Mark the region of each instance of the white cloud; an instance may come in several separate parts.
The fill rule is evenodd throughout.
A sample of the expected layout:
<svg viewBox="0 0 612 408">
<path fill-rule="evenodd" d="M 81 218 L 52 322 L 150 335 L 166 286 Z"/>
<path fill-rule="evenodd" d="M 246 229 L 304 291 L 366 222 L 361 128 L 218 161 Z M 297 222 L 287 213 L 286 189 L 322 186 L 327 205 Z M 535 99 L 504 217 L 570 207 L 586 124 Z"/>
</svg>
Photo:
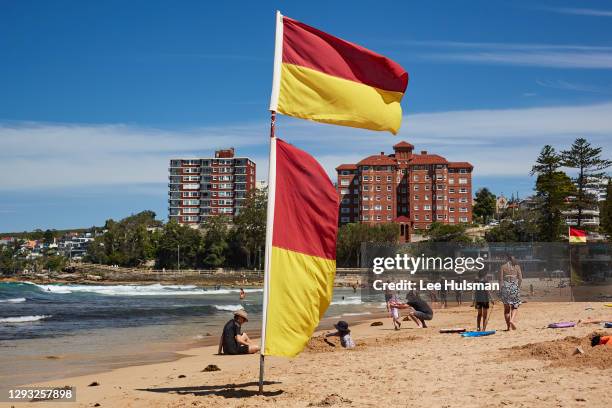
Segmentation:
<svg viewBox="0 0 612 408">
<path fill-rule="evenodd" d="M 563 90 L 582 92 L 596 93 L 607 94 L 612 93 L 612 87 L 608 86 L 608 87 L 595 86 L 593 85 L 580 83 L 570 82 L 562 80 L 539 80 L 535 82 L 540 86 L 544 87 Z"/>
<path fill-rule="evenodd" d="M 423 53 L 419 57 L 431 60 L 452 61 L 472 63 L 500 64 L 509 65 L 580 69 L 612 69 L 612 47 L 574 44 L 505 43 L 462 42 L 448 41 L 404 41 L 399 44 L 414 46 L 423 46 L 438 51 Z"/>
<path fill-rule="evenodd" d="M 527 175 L 543 144 L 551 144 L 561 149 L 566 147 L 577 137 L 586 137 L 595 145 L 604 147 L 604 156 L 609 158 L 612 151 L 612 102 L 596 105 L 502 109 L 488 109 L 409 114 L 405 116 L 400 134 L 394 137 L 389 134 L 313 123 L 285 117 L 279 118 L 277 135 L 313 154 L 333 178 L 335 168 L 338 164 L 355 162 L 368 155 L 392 151 L 391 146 L 401 140 L 413 142 L 416 151 L 425 150 L 443 155 L 450 160 L 472 162 L 477 174 L 502 176 Z M 234 146 L 240 155 L 249 155 L 257 164 L 257 178 L 267 179 L 268 122 L 237 125 L 173 130 L 117 125 L 74 125 L 26 123 L 0 125 L 0 190 L 30 190 L 44 187 L 115 186 L 120 189 L 143 183 L 166 183 L 167 167 L 170 157 L 209 157 L 216 148 Z"/>
<path fill-rule="evenodd" d="M 612 10 L 607 10 L 584 8 L 551 8 L 547 9 L 558 13 L 576 15 L 590 16 L 601 17 L 612 17 Z"/>
</svg>

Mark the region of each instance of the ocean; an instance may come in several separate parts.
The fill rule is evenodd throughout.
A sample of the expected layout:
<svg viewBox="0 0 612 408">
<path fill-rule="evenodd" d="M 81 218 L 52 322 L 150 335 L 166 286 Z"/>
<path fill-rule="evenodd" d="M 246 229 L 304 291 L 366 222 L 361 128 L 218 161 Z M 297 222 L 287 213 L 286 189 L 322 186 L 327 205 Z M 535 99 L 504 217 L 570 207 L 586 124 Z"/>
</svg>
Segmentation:
<svg viewBox="0 0 612 408">
<path fill-rule="evenodd" d="M 104 370 L 124 365 L 176 359 L 175 351 L 199 345 L 217 344 L 222 325 L 232 317 L 232 312 L 242 307 L 249 313 L 249 320 L 244 329 L 254 337 L 260 334 L 263 288 L 245 287 L 246 299 L 239 300 L 239 288 L 154 284 L 128 285 L 39 284 L 28 282 L 1 282 L 0 287 L 0 385 L 13 385 Z M 355 293 L 352 288 L 335 288 L 333 300 L 325 316 L 330 327 L 333 320 L 350 317 L 356 318 L 380 311 L 381 301 L 363 302 L 359 290 Z M 17 360 L 21 371 L 17 374 L 12 368 Z"/>
</svg>

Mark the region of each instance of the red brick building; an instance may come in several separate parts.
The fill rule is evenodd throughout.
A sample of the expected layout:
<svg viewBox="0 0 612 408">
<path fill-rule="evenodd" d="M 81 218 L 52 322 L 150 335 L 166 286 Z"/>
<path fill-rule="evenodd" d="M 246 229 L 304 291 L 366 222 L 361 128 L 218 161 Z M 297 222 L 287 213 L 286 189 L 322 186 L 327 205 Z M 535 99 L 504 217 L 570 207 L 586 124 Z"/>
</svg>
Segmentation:
<svg viewBox="0 0 612 408">
<path fill-rule="evenodd" d="M 169 176 L 169 219 L 174 219 L 183 224 L 197 225 L 205 221 L 206 217 L 217 215 L 226 215 L 231 217 L 238 214 L 249 192 L 255 189 L 256 171 L 256 164 L 247 157 L 235 157 L 234 148 L 215 151 L 215 158 L 181 159 L 170 159 Z"/>
<path fill-rule="evenodd" d="M 468 223 L 472 221 L 472 174 L 473 166 L 467 162 L 451 162 L 442 156 L 422 151 L 418 154 L 413 152 L 414 148 L 412 144 L 403 141 L 393 146 L 394 154 L 385 155 L 383 151 L 378 155 L 369 156 L 355 164 L 343 164 L 337 167 L 337 186 L 341 201 L 339 219 L 341 224 L 356 222 L 373 224 L 394 222 L 400 224 L 402 238 L 408 241 L 410 234 L 419 234 L 420 230 L 428 229 L 433 221 L 449 224 Z"/>
</svg>

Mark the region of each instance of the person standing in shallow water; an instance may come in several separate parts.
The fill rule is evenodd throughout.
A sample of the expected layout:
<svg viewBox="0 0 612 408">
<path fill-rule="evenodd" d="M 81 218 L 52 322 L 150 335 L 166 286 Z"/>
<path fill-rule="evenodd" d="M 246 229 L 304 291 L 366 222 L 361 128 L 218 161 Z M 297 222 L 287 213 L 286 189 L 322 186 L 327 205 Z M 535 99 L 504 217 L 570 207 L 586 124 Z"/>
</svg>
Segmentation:
<svg viewBox="0 0 612 408">
<path fill-rule="evenodd" d="M 507 326 L 507 330 L 517 330 L 516 321 L 518 309 L 521 303 L 520 294 L 520 289 L 522 282 L 522 274 L 521 267 L 513 256 L 509 254 L 506 254 L 507 262 L 502 265 L 500 269 L 499 281 L 501 286 L 500 295 L 501 300 L 504 305 L 504 315 Z"/>
</svg>

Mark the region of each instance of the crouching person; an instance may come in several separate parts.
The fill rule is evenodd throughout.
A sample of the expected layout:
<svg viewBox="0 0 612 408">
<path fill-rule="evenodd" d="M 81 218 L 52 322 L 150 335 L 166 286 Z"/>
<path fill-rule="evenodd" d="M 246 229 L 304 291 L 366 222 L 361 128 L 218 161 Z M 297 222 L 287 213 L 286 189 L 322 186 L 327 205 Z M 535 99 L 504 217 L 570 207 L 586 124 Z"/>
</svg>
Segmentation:
<svg viewBox="0 0 612 408">
<path fill-rule="evenodd" d="M 227 322 L 224 327 L 223 330 L 219 345 L 219 354 L 228 354 L 232 355 L 241 354 L 251 354 L 259 352 L 259 346 L 255 345 L 246 333 L 242 332 L 242 325 L 248 321 L 247 312 L 241 309 L 234 312 L 233 319 Z"/>
<path fill-rule="evenodd" d="M 333 336 L 336 336 L 340 338 L 340 342 L 342 347 L 349 349 L 355 348 L 355 344 L 350 334 L 349 324 L 345 321 L 340 321 L 334 325 L 337 331 L 330 333 L 326 333 L 324 337 L 325 338 Z"/>
</svg>

